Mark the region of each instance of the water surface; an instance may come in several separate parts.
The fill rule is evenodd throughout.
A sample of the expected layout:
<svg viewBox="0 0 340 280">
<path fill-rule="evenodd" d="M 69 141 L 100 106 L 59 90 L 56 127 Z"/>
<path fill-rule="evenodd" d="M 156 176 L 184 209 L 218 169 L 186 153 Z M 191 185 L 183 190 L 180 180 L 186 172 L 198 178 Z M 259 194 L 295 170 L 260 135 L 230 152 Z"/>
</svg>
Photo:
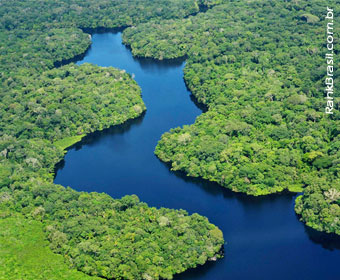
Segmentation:
<svg viewBox="0 0 340 280">
<path fill-rule="evenodd" d="M 224 258 L 176 276 L 176 280 L 222 280 L 227 279 L 278 280 L 282 279 L 333 280 L 340 278 L 338 268 L 340 261 L 340 240 L 307 228 L 299 221 L 294 212 L 294 195 L 287 194 L 256 198 L 230 192 L 214 184 L 201 180 L 191 179 L 180 173 L 171 172 L 166 164 L 162 163 L 153 153 L 156 145 L 162 134 L 174 127 L 192 124 L 197 116 L 203 112 L 196 105 L 185 85 L 183 78 L 184 61 L 178 60 L 158 62 L 153 60 L 133 58 L 129 49 L 121 44 L 121 33 L 93 34 L 93 45 L 78 65 L 86 62 L 104 66 L 111 66 L 124 69 L 133 76 L 142 89 L 142 95 L 148 111 L 141 117 L 126 124 L 87 136 L 81 143 L 76 145 L 66 154 L 64 162 L 60 165 L 54 182 L 81 191 L 89 191 L 106 192 L 116 199 L 128 194 L 136 194 L 143 201 L 151 206 L 184 209 L 191 213 L 198 213 L 207 217 L 222 230 L 226 241 Z"/>
</svg>

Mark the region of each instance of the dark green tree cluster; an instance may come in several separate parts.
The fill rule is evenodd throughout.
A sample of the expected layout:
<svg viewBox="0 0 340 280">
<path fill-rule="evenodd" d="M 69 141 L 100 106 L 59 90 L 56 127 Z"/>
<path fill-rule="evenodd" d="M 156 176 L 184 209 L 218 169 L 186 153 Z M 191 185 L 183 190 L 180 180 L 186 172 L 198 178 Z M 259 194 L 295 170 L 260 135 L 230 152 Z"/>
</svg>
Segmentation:
<svg viewBox="0 0 340 280">
<path fill-rule="evenodd" d="M 14 80 L 8 79 L 7 87 L 0 106 L 1 119 L 0 128 L 3 134 L 14 136 L 19 139 L 38 138 L 48 139 L 53 142 L 62 138 L 84 134 L 105 128 L 115 124 L 119 124 L 129 119 L 138 117 L 145 109 L 140 93 L 140 88 L 125 71 L 112 68 L 102 68 L 88 64 L 78 66 L 72 64 L 46 71 L 38 76 L 25 77 L 19 76 Z"/>
<path fill-rule="evenodd" d="M 20 279 L 31 280 L 43 280 L 47 279 L 52 280 L 102 280 L 102 278 L 87 275 L 75 269 L 70 269 L 64 261 L 63 256 L 52 253 L 48 246 L 49 242 L 45 236 L 43 224 L 38 221 L 24 218 L 21 214 L 16 214 L 11 217 L 5 218 L 0 218 L 0 242 L 1 246 L 0 253 L 1 266 L 0 275 L 0 279 L 9 280 L 16 280 Z"/>
<path fill-rule="evenodd" d="M 324 57 L 326 51 L 326 23 L 327 1 L 314 0 L 309 1 L 225 1 L 202 14 L 182 19 L 167 20 L 161 23 L 149 22 L 124 31 L 124 42 L 131 46 L 134 55 L 163 59 L 187 56 L 187 63 L 184 73 L 186 83 L 197 99 L 208 106 L 209 110 L 200 116 L 193 125 L 174 129 L 163 135 L 155 151 L 160 160 L 171 163 L 172 169 L 185 171 L 189 176 L 205 178 L 238 192 L 244 192 L 251 195 L 263 195 L 287 190 L 296 192 L 306 190 L 303 197 L 298 200 L 298 211 L 307 224 L 321 230 L 339 233 L 340 219 L 337 202 L 330 203 L 326 196 L 310 196 L 311 192 L 323 193 L 323 188 L 337 189 L 340 175 L 339 149 L 340 101 L 338 96 L 334 95 L 334 115 L 325 115 L 325 79 L 327 63 Z M 339 51 L 339 44 L 334 44 L 334 84 L 339 83 L 339 63 L 336 58 Z M 314 184 L 312 179 L 328 181 L 328 185 Z M 334 37 L 339 38 L 339 28 L 334 24 Z M 338 14 L 340 5 L 334 4 L 334 14 Z"/>
<path fill-rule="evenodd" d="M 172 279 L 173 274 L 179 273 L 189 268 L 205 263 L 209 258 L 213 258 L 220 249 L 223 242 L 222 232 L 205 218 L 197 214 L 189 216 L 186 211 L 182 210 L 159 209 L 148 207 L 145 203 L 141 203 L 136 196 L 126 196 L 121 199 L 114 199 L 105 194 L 79 192 L 43 181 L 26 173 L 28 180 L 22 177 L 19 183 L 17 176 L 12 182 L 13 175 L 9 177 L 9 187 L 2 187 L 0 191 L 0 212 L 3 217 L 14 211 L 19 212 L 30 218 L 41 222 L 45 225 L 50 245 L 54 252 L 64 255 L 72 267 L 90 275 L 103 277 L 111 279 Z"/>
<path fill-rule="evenodd" d="M 182 210 L 157 209 L 149 207 L 132 195 L 117 200 L 103 194 L 78 192 L 52 184 L 54 167 L 62 158 L 67 148 L 88 133 L 122 123 L 143 113 L 145 106 L 140 95 L 140 88 L 125 71 L 110 68 L 103 68 L 87 64 L 80 66 L 71 64 L 57 68 L 85 52 L 91 44 L 91 35 L 82 32 L 99 28 L 114 28 L 132 25 L 151 20 L 158 21 L 162 19 L 182 18 L 198 12 L 201 5 L 211 6 L 215 1 L 174 0 L 88 1 L 69 0 L 61 1 L 15 1 L 9 0 L 0 4 L 0 118 L 0 225 L 0 241 L 5 241 L 0 249 L 0 263 L 6 265 L 6 269 L 0 269 L 0 279 L 88 279 L 88 275 L 119 279 L 171 279 L 173 275 L 203 263 L 217 254 L 223 244 L 222 232 L 205 218 L 195 214 L 190 216 Z M 49 251 L 42 237 L 47 237 L 54 252 L 63 255 L 71 269 L 63 263 L 63 258 Z M 49 264 L 55 262 L 55 267 L 36 266 L 44 255 Z M 21 251 L 32 252 L 24 256 Z"/>
<path fill-rule="evenodd" d="M 340 225 L 339 221 L 340 217 L 340 184 L 339 180 L 330 180 L 327 178 L 328 174 L 326 172 L 322 178 L 319 174 L 314 174 L 307 179 L 309 184 L 305 189 L 303 194 L 296 199 L 295 211 L 301 216 L 301 220 L 305 222 L 309 226 L 320 231 L 325 231 L 329 233 L 335 233 L 340 235 Z M 340 158 L 340 154 L 338 151 L 338 159 Z"/>
<path fill-rule="evenodd" d="M 24 29 L 6 30 L 1 30 L 0 35 L 2 46 L 0 49 L 0 76 L 5 87 L 8 86 L 16 77 L 20 78 L 24 76 L 33 75 L 37 72 L 44 70 L 53 68 L 55 64 L 74 57 L 79 54 L 84 53 L 90 45 L 91 42 L 90 35 L 83 33 L 80 29 L 74 28 L 56 28 L 47 30 L 28 30 Z"/>
<path fill-rule="evenodd" d="M 2 3 L 0 13 L 1 17 L 0 22 L 4 29 L 11 30 L 21 28 L 27 28 L 31 30 L 36 30 L 43 26 L 75 26 L 83 28 L 110 28 L 130 26 L 145 22 L 152 20 L 161 20 L 165 19 L 182 18 L 191 14 L 196 14 L 199 10 L 199 5 L 212 5 L 219 2 L 219 0 L 156 0 L 152 1 L 148 0 L 117 0 L 113 1 L 73 0 L 65 0 L 61 1 L 49 0 L 40 0 L 36 1 L 28 0 L 19 1 L 9 0 Z"/>
<path fill-rule="evenodd" d="M 211 5 L 218 0 L 203 1 L 187 0 L 138 0 L 98 1 L 88 0 L 84 1 L 74 0 L 57 1 L 53 0 L 35 1 L 27 0 L 21 1 L 9 0 L 2 3 L 0 7 L 0 37 L 2 44 L 0 48 L 0 78 L 7 77 L 9 73 L 21 71 L 30 72 L 28 69 L 40 70 L 50 68 L 55 64 L 73 57 L 84 52 L 90 46 L 90 36 L 81 30 L 94 30 L 98 28 L 119 28 L 134 25 L 152 20 L 159 21 L 163 19 L 182 18 L 199 11 L 199 5 Z M 24 69 L 17 70 L 18 66 Z"/>
</svg>

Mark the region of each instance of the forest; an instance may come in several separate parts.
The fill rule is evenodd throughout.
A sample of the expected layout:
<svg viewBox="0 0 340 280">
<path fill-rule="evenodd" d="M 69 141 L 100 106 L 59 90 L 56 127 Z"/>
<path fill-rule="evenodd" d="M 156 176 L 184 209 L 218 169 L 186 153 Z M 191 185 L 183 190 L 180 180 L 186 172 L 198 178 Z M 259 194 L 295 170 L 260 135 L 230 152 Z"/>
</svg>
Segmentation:
<svg viewBox="0 0 340 280">
<path fill-rule="evenodd" d="M 340 234 L 340 99 L 335 95 L 333 116 L 324 113 L 324 81 L 326 70 L 325 0 L 276 1 L 186 0 L 121 0 L 115 1 L 43 0 L 5 0 L 0 5 L 0 117 L 0 260 L 1 264 L 0 279 L 95 279 L 99 277 L 121 279 L 172 279 L 173 275 L 202 264 L 219 254 L 224 242 L 222 232 L 205 218 L 196 214 L 190 215 L 184 210 L 158 209 L 146 205 L 134 195 L 116 199 L 104 194 L 79 192 L 53 184 L 54 166 L 62 160 L 67 148 L 89 133 L 116 125 L 139 116 L 146 110 L 139 87 L 130 75 L 121 70 L 85 64 L 81 66 L 70 63 L 74 58 L 85 53 L 91 43 L 90 33 L 100 29 L 111 30 L 124 27 L 123 39 L 135 56 L 159 59 L 186 57 L 184 76 L 186 84 L 198 101 L 206 105 L 208 110 L 196 119 L 193 125 L 175 128 L 163 135 L 154 152 L 162 161 L 170 163 L 172 170 L 182 170 L 189 176 L 207 179 L 233 191 L 256 196 L 288 191 L 300 193 L 296 200 L 295 210 L 301 220 L 312 228 L 330 233 Z M 339 27 L 334 25 L 335 84 L 339 83 Z M 339 14 L 340 2 L 334 0 L 334 14 Z"/>
<path fill-rule="evenodd" d="M 325 56 L 326 50 L 326 25 L 325 20 L 327 1 L 314 0 L 310 1 L 225 1 L 203 13 L 183 19 L 170 19 L 160 23 L 152 21 L 124 30 L 124 42 L 132 47 L 133 55 L 161 59 L 187 57 L 187 62 L 184 72 L 185 82 L 198 101 L 207 105 L 208 111 L 197 118 L 193 125 L 173 129 L 163 135 L 156 148 L 155 154 L 163 161 L 170 163 L 172 170 L 184 171 L 188 176 L 199 177 L 215 182 L 234 191 L 256 196 L 286 191 L 303 192 L 296 200 L 296 211 L 306 224 L 318 230 L 340 234 L 340 115 L 339 110 L 340 99 L 336 95 L 334 102 L 336 110 L 333 115 L 325 115 L 325 77 L 327 73 Z M 339 52 L 339 44 L 334 45 L 335 64 L 334 83 L 339 83 L 339 63 L 336 58 Z M 339 38 L 339 27 L 334 27 L 335 38 Z M 338 14 L 340 6 L 335 4 L 334 14 Z"/>
<path fill-rule="evenodd" d="M 126 196 L 118 200 L 105 194 L 80 192 L 53 184 L 55 165 L 62 160 L 67 148 L 89 133 L 117 125 L 141 115 L 146 109 L 141 97 L 141 90 L 132 77 L 123 70 L 86 64 L 79 66 L 72 63 L 72 59 L 84 54 L 91 44 L 91 36 L 87 33 L 98 28 L 119 28 L 153 20 L 181 18 L 198 13 L 202 5 L 207 6 L 214 5 L 215 1 L 173 0 L 149 1 L 145 0 L 125 1 L 33 1 L 29 0 L 19 1 L 10 0 L 0 3 L 0 37 L 2 43 L 0 49 L 0 120 L 0 279 L 84 279 L 102 277 L 109 279 L 172 279 L 173 275 L 202 264 L 212 258 L 221 257 L 220 251 L 224 243 L 222 232 L 205 218 L 197 214 L 188 215 L 187 211 L 150 207 L 134 196 Z"/>
</svg>

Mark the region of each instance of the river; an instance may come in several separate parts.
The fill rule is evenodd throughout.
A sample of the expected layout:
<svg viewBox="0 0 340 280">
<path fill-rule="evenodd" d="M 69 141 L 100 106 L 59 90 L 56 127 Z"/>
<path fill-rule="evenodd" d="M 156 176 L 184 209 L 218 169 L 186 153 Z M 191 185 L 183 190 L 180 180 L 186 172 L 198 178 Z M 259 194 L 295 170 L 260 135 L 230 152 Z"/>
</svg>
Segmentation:
<svg viewBox="0 0 340 280">
<path fill-rule="evenodd" d="M 150 206 L 184 209 L 191 213 L 198 213 L 207 217 L 223 231 L 226 242 L 224 258 L 176 276 L 176 280 L 222 280 L 227 279 L 278 280 L 282 279 L 331 280 L 340 279 L 338 268 L 340 261 L 340 242 L 338 238 L 317 232 L 306 227 L 299 221 L 294 211 L 294 203 L 295 195 L 291 194 L 272 195 L 267 197 L 251 197 L 241 194 L 236 194 L 215 184 L 201 180 L 189 178 L 178 172 L 174 173 L 154 155 L 155 146 L 163 133 L 179 126 L 192 124 L 197 116 L 202 113 L 203 108 L 198 107 L 186 87 L 183 78 L 183 69 L 186 63 L 182 60 L 160 61 L 134 58 L 129 49 L 122 44 L 121 32 L 96 34 L 92 36 L 92 45 L 82 60 L 76 64 L 91 63 L 101 66 L 111 66 L 125 70 L 133 76 L 142 89 L 142 95 L 148 111 L 141 117 L 126 124 L 91 134 L 68 151 L 63 162 L 58 166 L 55 183 L 64 185 L 80 191 L 97 192 L 104 192 L 117 199 L 128 194 L 135 194 Z"/>
</svg>

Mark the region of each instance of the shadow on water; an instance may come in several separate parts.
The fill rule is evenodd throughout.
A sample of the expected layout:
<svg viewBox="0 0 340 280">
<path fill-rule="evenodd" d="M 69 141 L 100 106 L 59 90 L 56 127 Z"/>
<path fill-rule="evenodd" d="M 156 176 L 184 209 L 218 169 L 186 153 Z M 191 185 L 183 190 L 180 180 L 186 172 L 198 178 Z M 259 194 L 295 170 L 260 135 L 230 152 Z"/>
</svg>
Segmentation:
<svg viewBox="0 0 340 280">
<path fill-rule="evenodd" d="M 124 31 L 128 26 L 124 26 L 126 27 L 108 28 L 104 27 L 92 28 L 81 28 L 82 31 L 91 35 L 96 34 L 102 34 L 109 33 L 116 34 Z M 60 67 L 71 63 L 75 63 L 84 59 L 92 49 L 92 42 L 87 49 L 84 52 L 74 56 L 68 59 L 63 59 L 60 61 L 55 61 L 54 63 L 54 67 Z"/>
<path fill-rule="evenodd" d="M 208 276 L 209 272 L 217 266 L 219 260 L 215 261 L 209 261 L 203 265 L 199 265 L 195 268 L 193 268 L 189 269 L 184 272 L 183 273 L 174 275 L 174 276 L 173 280 L 178 280 L 187 279 L 185 280 L 197 279 L 201 277 L 203 277 L 203 278 Z M 224 257 L 225 258 L 226 258 L 225 254 Z"/>
<path fill-rule="evenodd" d="M 91 146 L 96 145 L 96 142 L 104 137 L 109 137 L 115 135 L 120 135 L 125 133 L 141 125 L 146 114 L 146 110 L 138 117 L 134 119 L 131 119 L 125 122 L 124 124 L 112 126 L 108 128 L 101 131 L 97 131 L 89 134 L 85 136 L 82 140 L 74 145 L 74 148 L 76 151 L 81 149 L 84 146 Z"/>
<path fill-rule="evenodd" d="M 164 59 L 160 60 L 158 59 L 145 57 L 133 56 L 133 61 L 137 62 L 143 70 L 155 70 L 157 71 L 162 69 L 168 69 L 172 67 L 177 67 L 181 66 L 186 59 L 186 56 L 176 58 L 172 59 Z M 122 44 L 125 48 L 127 50 L 132 53 L 132 48 L 128 45 L 126 45 L 122 43 Z"/>
<path fill-rule="evenodd" d="M 334 234 L 330 234 L 323 232 L 318 231 L 304 225 L 305 231 L 311 241 L 316 244 L 320 245 L 325 249 L 332 251 L 336 250 L 340 250 L 340 237 Z"/>
<path fill-rule="evenodd" d="M 124 27 L 109 28 L 105 27 L 89 28 L 83 28 L 81 29 L 83 32 L 91 34 L 91 35 L 95 34 L 99 34 L 110 33 L 115 34 L 125 31 L 123 30 L 127 28 L 130 26 L 122 26 Z"/>
<path fill-rule="evenodd" d="M 106 129 L 87 134 L 82 140 L 74 144 L 66 149 L 67 151 L 73 149 L 77 151 L 81 150 L 83 146 L 91 146 L 96 145 L 97 142 L 104 137 L 123 134 L 129 131 L 133 128 L 141 125 L 147 111 L 144 111 L 140 116 L 134 119 L 130 119 L 124 123 L 119 125 L 112 126 Z M 54 172 L 55 176 L 53 177 L 56 178 L 58 174 L 58 171 L 62 170 L 65 166 L 65 158 L 55 165 Z"/>
<path fill-rule="evenodd" d="M 191 101 L 195 104 L 195 106 L 201 110 L 203 114 L 204 113 L 208 111 L 208 106 L 204 104 L 199 102 L 196 97 L 192 94 L 190 96 Z"/>
<path fill-rule="evenodd" d="M 318 232 L 303 225 L 293 211 L 296 194 L 284 192 L 267 196 L 254 197 L 232 191 L 212 182 L 198 178 L 189 177 L 183 172 L 170 170 L 170 165 L 162 162 L 153 154 L 155 146 L 163 133 L 176 126 L 193 123 L 197 115 L 207 111 L 207 107 L 199 103 L 188 91 L 183 79 L 183 58 L 176 60 L 159 60 L 132 57 L 130 49 L 121 44 L 121 34 L 93 35 L 94 43 L 87 53 L 88 57 L 80 63 L 89 62 L 99 65 L 117 67 L 136 74 L 136 79 L 142 90 L 143 99 L 148 109 L 147 113 L 138 118 L 102 131 L 89 134 L 73 146 L 63 162 L 56 166 L 56 182 L 65 185 L 70 185 L 83 191 L 94 191 L 105 192 L 114 197 L 119 197 L 129 194 L 136 194 L 151 206 L 185 209 L 190 213 L 199 213 L 207 217 L 223 231 L 227 244 L 224 258 L 174 276 L 176 280 L 223 280 L 227 279 L 238 280 L 248 279 L 259 280 L 273 279 L 278 280 L 294 279 L 309 280 L 336 280 L 337 266 L 340 260 L 340 237 Z M 106 33 L 108 29 L 104 29 L 99 33 Z"/>
<path fill-rule="evenodd" d="M 175 171 L 171 170 L 171 164 L 163 162 L 159 160 L 162 165 L 166 167 L 169 173 L 174 175 L 178 178 L 184 181 L 184 182 L 191 183 L 201 188 L 204 192 L 214 196 L 218 196 L 222 195 L 224 198 L 229 199 L 231 198 L 236 199 L 241 202 L 247 204 L 251 203 L 254 205 L 258 204 L 260 205 L 266 202 L 270 202 L 272 201 L 285 199 L 291 201 L 296 195 L 296 194 L 286 191 L 281 192 L 263 196 L 252 196 L 242 193 L 235 192 L 227 188 L 223 187 L 216 182 L 213 182 L 205 179 L 188 176 L 185 172 L 181 171 Z"/>
<path fill-rule="evenodd" d="M 192 183 L 201 188 L 205 192 L 215 196 L 219 196 L 222 194 L 225 199 L 235 199 L 247 207 L 254 209 L 261 207 L 265 203 L 285 200 L 289 202 L 297 197 L 297 194 L 286 191 L 269 195 L 256 197 L 247 195 L 243 193 L 237 193 L 223 187 L 217 183 L 202 179 L 188 176 L 183 171 L 171 171 L 171 164 L 162 162 L 168 169 L 169 171 L 177 177 L 186 182 Z M 318 231 L 303 224 L 304 230 L 310 241 L 317 245 L 321 245 L 325 249 L 332 251 L 340 249 L 340 239 L 338 235 Z M 199 268 L 189 270 L 181 275 L 188 279 L 194 279 L 198 274 L 199 276 L 215 264 L 210 262 L 206 265 L 197 267 Z M 295 219 L 299 219 L 298 214 Z"/>
<path fill-rule="evenodd" d="M 169 69 L 169 65 L 171 67 L 178 67 L 182 65 L 185 60 L 185 58 L 184 57 L 173 59 L 168 59 L 158 60 L 151 58 L 133 57 L 133 60 L 137 62 L 143 70 L 152 71 L 158 71 L 162 69 Z"/>
<path fill-rule="evenodd" d="M 84 52 L 84 53 L 77 55 L 69 59 L 62 59 L 64 60 L 54 62 L 54 67 L 58 68 L 59 67 L 72 63 L 76 63 L 76 62 L 84 59 L 90 51 L 91 49 L 91 44 Z"/>
</svg>

